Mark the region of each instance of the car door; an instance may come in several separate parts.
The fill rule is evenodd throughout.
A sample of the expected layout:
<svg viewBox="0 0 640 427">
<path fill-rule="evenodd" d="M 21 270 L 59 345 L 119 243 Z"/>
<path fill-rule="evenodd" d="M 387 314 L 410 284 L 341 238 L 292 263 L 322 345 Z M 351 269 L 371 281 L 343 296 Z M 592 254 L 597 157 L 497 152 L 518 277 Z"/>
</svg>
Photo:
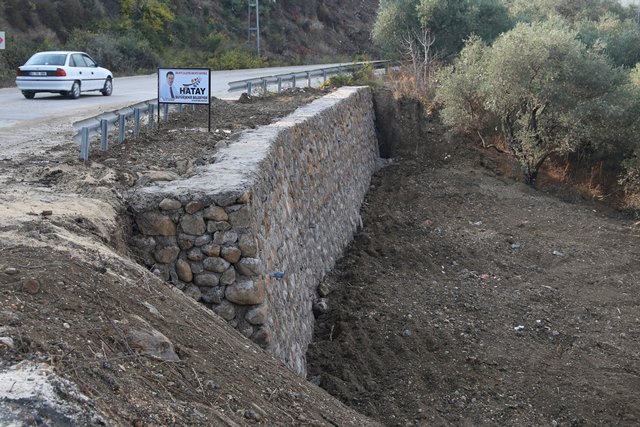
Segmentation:
<svg viewBox="0 0 640 427">
<path fill-rule="evenodd" d="M 87 76 L 91 79 L 91 88 L 94 90 L 99 90 L 103 88 L 107 76 L 106 72 L 103 68 L 99 67 L 97 63 L 88 55 L 83 53 L 82 57 L 86 65 L 87 72 Z"/>
<path fill-rule="evenodd" d="M 83 77 L 84 62 L 80 60 L 80 62 L 77 54 L 70 54 L 68 60 L 68 64 L 66 68 L 67 72 L 67 80 L 77 80 L 81 81 L 81 90 L 86 90 L 86 89 L 82 81 L 84 76 Z"/>
<path fill-rule="evenodd" d="M 94 90 L 97 88 L 95 79 L 93 79 L 93 69 L 87 65 L 84 54 L 79 53 L 75 53 L 71 55 L 70 63 L 70 67 L 74 69 L 74 74 L 78 73 L 77 74 L 77 78 L 81 81 L 81 89 L 83 92 L 86 91 Z"/>
</svg>

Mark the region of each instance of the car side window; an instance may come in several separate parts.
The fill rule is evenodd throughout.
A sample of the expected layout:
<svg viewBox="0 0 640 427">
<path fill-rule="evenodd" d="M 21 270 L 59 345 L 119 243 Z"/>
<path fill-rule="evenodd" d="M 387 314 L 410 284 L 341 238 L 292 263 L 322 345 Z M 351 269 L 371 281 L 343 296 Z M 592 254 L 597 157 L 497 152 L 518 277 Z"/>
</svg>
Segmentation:
<svg viewBox="0 0 640 427">
<path fill-rule="evenodd" d="M 71 55 L 70 66 L 75 67 L 85 67 L 85 64 L 83 60 L 82 55 L 76 54 Z"/>
<path fill-rule="evenodd" d="M 87 55 L 82 55 L 82 56 L 87 67 L 97 67 L 97 64 Z"/>
</svg>

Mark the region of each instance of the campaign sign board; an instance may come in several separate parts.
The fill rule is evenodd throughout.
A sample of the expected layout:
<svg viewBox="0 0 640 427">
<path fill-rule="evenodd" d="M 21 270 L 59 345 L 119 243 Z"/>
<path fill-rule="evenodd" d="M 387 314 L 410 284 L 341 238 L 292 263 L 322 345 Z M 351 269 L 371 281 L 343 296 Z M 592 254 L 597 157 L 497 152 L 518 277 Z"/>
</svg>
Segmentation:
<svg viewBox="0 0 640 427">
<path fill-rule="evenodd" d="M 158 103 L 189 104 L 210 104 L 210 88 L 211 82 L 209 69 L 166 68 L 158 68 Z"/>
</svg>

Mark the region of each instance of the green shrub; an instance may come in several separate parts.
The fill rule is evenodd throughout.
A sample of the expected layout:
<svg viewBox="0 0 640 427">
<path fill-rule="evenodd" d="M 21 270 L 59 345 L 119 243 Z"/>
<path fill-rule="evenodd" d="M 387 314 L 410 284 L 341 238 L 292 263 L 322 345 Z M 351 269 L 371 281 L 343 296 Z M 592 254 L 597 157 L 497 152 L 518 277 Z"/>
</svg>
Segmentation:
<svg viewBox="0 0 640 427">
<path fill-rule="evenodd" d="M 366 63 L 361 66 L 354 64 L 355 67 L 351 73 L 345 73 L 341 72 L 329 78 L 322 86 L 323 87 L 360 86 L 367 86 L 376 87 L 379 83 L 375 77 L 374 73 L 375 69 L 371 63 Z"/>
<path fill-rule="evenodd" d="M 136 71 L 148 71 L 157 67 L 160 62 L 159 56 L 152 48 L 148 41 L 135 32 L 131 32 L 120 35 L 109 33 L 94 33 L 87 31 L 74 31 L 71 36 L 66 46 L 71 49 L 87 51 L 101 66 L 108 68 L 114 72 L 129 73 Z"/>
<path fill-rule="evenodd" d="M 230 50 L 222 53 L 211 58 L 210 59 L 207 64 L 209 68 L 216 70 L 229 70 L 236 69 L 259 68 L 267 66 L 267 62 L 265 58 L 258 57 L 243 50 Z"/>
</svg>

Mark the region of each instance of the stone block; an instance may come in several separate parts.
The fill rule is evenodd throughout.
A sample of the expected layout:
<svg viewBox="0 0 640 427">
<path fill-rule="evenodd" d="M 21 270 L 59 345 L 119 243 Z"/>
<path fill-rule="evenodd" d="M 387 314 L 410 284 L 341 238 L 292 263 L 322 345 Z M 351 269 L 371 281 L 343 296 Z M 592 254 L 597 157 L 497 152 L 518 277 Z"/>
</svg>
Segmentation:
<svg viewBox="0 0 640 427">
<path fill-rule="evenodd" d="M 197 286 L 202 287 L 213 287 L 218 286 L 219 282 L 219 278 L 216 274 L 210 273 L 200 273 L 195 275 L 194 282 Z"/>
<path fill-rule="evenodd" d="M 187 234 L 196 235 L 201 235 L 205 233 L 206 229 L 206 225 L 204 219 L 199 215 L 195 215 L 187 214 L 182 217 L 180 222 L 180 226 L 182 231 Z"/>
<path fill-rule="evenodd" d="M 176 235 L 176 226 L 170 217 L 157 212 L 149 211 L 137 216 L 136 219 L 136 223 L 141 233 L 148 236 L 169 236 Z"/>
<path fill-rule="evenodd" d="M 259 276 L 262 272 L 262 263 L 259 259 L 255 258 L 250 258 L 246 257 L 239 260 L 236 264 L 236 268 L 239 273 L 245 276 Z"/>
<path fill-rule="evenodd" d="M 233 264 L 238 262 L 240 260 L 241 254 L 241 250 L 238 248 L 234 246 L 225 246 L 227 247 L 222 247 L 221 252 L 221 257 L 225 259 L 227 261 Z"/>
<path fill-rule="evenodd" d="M 222 207 L 213 205 L 205 209 L 203 213 L 203 217 L 208 220 L 219 221 L 227 221 L 228 217 L 227 213 Z"/>
<path fill-rule="evenodd" d="M 199 301 L 201 297 L 202 294 L 198 286 L 192 285 L 187 286 L 183 291 L 186 295 L 192 298 L 197 301 Z"/>
<path fill-rule="evenodd" d="M 170 246 L 155 250 L 154 257 L 158 262 L 166 264 L 170 263 L 176 260 L 180 252 L 180 248 L 176 246 Z"/>
<path fill-rule="evenodd" d="M 261 278 L 250 279 L 245 277 L 243 280 L 236 281 L 233 285 L 227 287 L 225 293 L 226 299 L 239 305 L 255 305 L 263 303 L 265 298 L 265 291 L 263 282 Z"/>
<path fill-rule="evenodd" d="M 251 217 L 249 208 L 245 205 L 238 210 L 234 212 L 229 213 L 229 221 L 233 228 L 239 229 L 244 228 L 249 228 L 251 224 Z"/>
<path fill-rule="evenodd" d="M 268 309 L 266 304 L 262 304 L 248 310 L 245 316 L 245 318 L 250 324 L 255 325 L 261 325 L 266 323 L 268 313 Z"/>
<path fill-rule="evenodd" d="M 224 272 L 220 278 L 220 284 L 225 285 L 230 285 L 234 283 L 236 279 L 236 272 L 235 267 L 231 266 Z"/>
<path fill-rule="evenodd" d="M 222 273 L 226 271 L 230 267 L 230 263 L 222 258 L 216 257 L 208 257 L 204 259 L 203 264 L 205 270 L 213 271 L 218 273 Z"/>
<path fill-rule="evenodd" d="M 175 265 L 177 275 L 180 280 L 187 283 L 193 281 L 193 273 L 189 264 L 186 260 L 178 259 Z"/>
<path fill-rule="evenodd" d="M 211 235 L 207 234 L 203 234 L 205 235 L 198 236 L 195 240 L 194 242 L 195 246 L 202 246 L 211 242 Z"/>
<path fill-rule="evenodd" d="M 223 300 L 219 305 L 213 307 L 213 311 L 221 317 L 227 321 L 234 319 L 236 315 L 235 308 L 229 301 Z"/>
<path fill-rule="evenodd" d="M 265 326 L 261 326 L 263 327 L 258 328 L 251 337 L 251 340 L 255 343 L 264 348 L 268 347 L 272 339 L 272 334 Z"/>
<path fill-rule="evenodd" d="M 160 202 L 159 207 L 162 210 L 176 210 L 181 208 L 182 206 L 181 202 L 177 200 L 168 198 L 165 198 Z"/>
<path fill-rule="evenodd" d="M 240 234 L 238 241 L 238 246 L 241 251 L 242 256 L 249 257 L 256 257 L 257 253 L 257 242 L 255 237 L 250 234 L 246 233 L 244 234 Z"/>
<path fill-rule="evenodd" d="M 201 298 L 203 302 L 210 304 L 220 304 L 224 298 L 225 290 L 224 286 L 215 286 L 217 287 L 205 288 L 203 291 Z"/>
<path fill-rule="evenodd" d="M 192 261 L 202 261 L 205 259 L 205 255 L 200 248 L 196 247 L 193 247 L 187 251 L 187 258 Z"/>
<path fill-rule="evenodd" d="M 207 244 L 201 247 L 201 251 L 206 255 L 212 257 L 216 257 L 220 256 L 221 250 L 221 246 L 216 244 Z"/>
<path fill-rule="evenodd" d="M 185 207 L 185 211 L 189 214 L 193 214 L 204 208 L 204 203 L 200 201 L 190 201 Z"/>
</svg>

